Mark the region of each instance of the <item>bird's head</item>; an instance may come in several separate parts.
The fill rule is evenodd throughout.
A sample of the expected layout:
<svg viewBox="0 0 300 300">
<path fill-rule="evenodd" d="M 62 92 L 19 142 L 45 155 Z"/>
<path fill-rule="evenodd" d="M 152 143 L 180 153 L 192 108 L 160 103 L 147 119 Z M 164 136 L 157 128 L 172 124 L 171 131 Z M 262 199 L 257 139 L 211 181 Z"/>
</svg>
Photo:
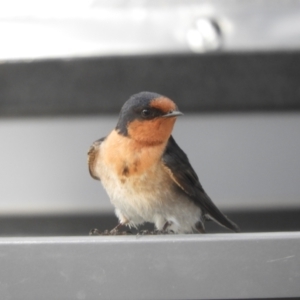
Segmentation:
<svg viewBox="0 0 300 300">
<path fill-rule="evenodd" d="M 141 92 L 132 96 L 126 101 L 121 110 L 116 128 L 117 132 L 122 135 L 131 138 L 136 141 L 145 144 L 151 145 L 160 144 L 167 141 L 171 134 L 177 116 L 182 115 L 173 101 L 168 98 L 158 94 L 150 92 Z"/>
</svg>

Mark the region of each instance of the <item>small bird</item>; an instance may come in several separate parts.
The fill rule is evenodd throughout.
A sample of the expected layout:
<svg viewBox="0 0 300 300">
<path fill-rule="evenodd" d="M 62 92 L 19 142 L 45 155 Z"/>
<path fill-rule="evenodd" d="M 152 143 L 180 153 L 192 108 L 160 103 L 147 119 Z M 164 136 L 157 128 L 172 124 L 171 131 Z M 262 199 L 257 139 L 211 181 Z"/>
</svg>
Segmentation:
<svg viewBox="0 0 300 300">
<path fill-rule="evenodd" d="M 101 181 L 115 208 L 115 213 L 119 220 L 119 224 L 110 232 L 117 232 L 121 226 L 125 225 L 136 228 L 146 222 L 154 223 L 158 232 L 167 233 L 184 233 L 205 232 L 204 222 L 209 219 L 213 220 L 219 224 L 235 232 L 239 231 L 238 226 L 230 220 L 218 209 L 204 190 L 184 151 L 178 146 L 171 134 L 177 117 L 183 115 L 172 100 L 159 94 L 151 92 L 141 92 L 130 97 L 122 107 L 116 127 L 109 135 L 94 142 L 88 153 L 88 164 L 90 173 L 93 178 Z"/>
</svg>

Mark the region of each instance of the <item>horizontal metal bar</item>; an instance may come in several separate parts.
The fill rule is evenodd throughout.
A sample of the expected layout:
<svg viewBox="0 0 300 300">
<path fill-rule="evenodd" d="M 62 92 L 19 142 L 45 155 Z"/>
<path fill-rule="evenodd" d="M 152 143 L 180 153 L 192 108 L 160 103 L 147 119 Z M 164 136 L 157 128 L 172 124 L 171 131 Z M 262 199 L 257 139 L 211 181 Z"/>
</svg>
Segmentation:
<svg viewBox="0 0 300 300">
<path fill-rule="evenodd" d="M 139 236 L 93 237 L 7 238 L 0 238 L 0 299 L 148 299 L 232 299 L 285 297 L 300 297 L 299 281 L 300 275 L 300 232 L 290 233 L 231 234 L 199 235 Z"/>
<path fill-rule="evenodd" d="M 124 102 L 133 94 L 143 90 L 150 90 L 167 96 L 176 101 L 182 111 L 187 112 L 235 111 L 286 110 L 300 109 L 299 93 L 300 71 L 300 52 L 286 53 L 281 53 L 249 54 L 222 54 L 198 56 L 191 55 L 137 57 L 76 59 L 72 60 L 57 60 L 10 63 L 0 64 L 0 116 L 29 115 L 38 115 L 118 113 Z"/>
</svg>

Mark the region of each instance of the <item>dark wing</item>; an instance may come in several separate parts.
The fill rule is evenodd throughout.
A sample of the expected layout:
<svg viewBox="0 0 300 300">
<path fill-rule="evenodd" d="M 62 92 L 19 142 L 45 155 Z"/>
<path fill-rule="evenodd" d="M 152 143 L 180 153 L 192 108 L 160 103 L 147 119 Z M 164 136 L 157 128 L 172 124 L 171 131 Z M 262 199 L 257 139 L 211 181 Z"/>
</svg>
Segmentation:
<svg viewBox="0 0 300 300">
<path fill-rule="evenodd" d="M 98 156 L 101 143 L 105 140 L 105 137 L 94 142 L 91 146 L 88 152 L 88 165 L 90 174 L 94 179 L 99 180 L 101 180 L 100 179 L 95 172 L 95 167 L 96 157 Z"/>
<path fill-rule="evenodd" d="M 189 161 L 187 155 L 183 151 L 177 144 L 172 136 L 169 139 L 167 146 L 163 155 L 162 160 L 167 171 L 170 175 L 173 180 L 190 198 L 194 203 L 202 209 L 204 214 L 208 214 L 210 218 L 211 218 L 223 226 L 233 231 L 238 232 L 239 230 L 238 226 L 226 217 L 215 205 L 206 193 L 200 183 L 197 175 L 193 169 Z"/>
</svg>

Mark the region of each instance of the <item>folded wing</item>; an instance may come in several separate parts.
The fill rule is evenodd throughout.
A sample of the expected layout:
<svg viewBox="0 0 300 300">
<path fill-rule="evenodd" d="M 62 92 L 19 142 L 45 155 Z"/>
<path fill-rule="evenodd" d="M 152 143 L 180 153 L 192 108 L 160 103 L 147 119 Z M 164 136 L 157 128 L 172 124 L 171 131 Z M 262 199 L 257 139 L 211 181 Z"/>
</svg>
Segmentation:
<svg viewBox="0 0 300 300">
<path fill-rule="evenodd" d="M 205 192 L 199 181 L 198 177 L 191 165 L 186 154 L 184 152 L 177 144 L 172 136 L 169 139 L 168 143 L 162 158 L 166 170 L 169 174 L 173 180 L 182 190 L 196 205 L 200 207 L 206 217 L 212 219 L 221 225 L 235 232 L 239 232 L 238 226 L 225 216 L 215 205 L 210 198 Z"/>
<path fill-rule="evenodd" d="M 105 139 L 105 137 L 94 142 L 91 146 L 88 152 L 88 166 L 90 174 L 94 179 L 99 180 L 100 180 L 99 176 L 96 174 L 95 169 L 95 165 L 96 159 L 99 153 L 101 144 Z"/>
</svg>

